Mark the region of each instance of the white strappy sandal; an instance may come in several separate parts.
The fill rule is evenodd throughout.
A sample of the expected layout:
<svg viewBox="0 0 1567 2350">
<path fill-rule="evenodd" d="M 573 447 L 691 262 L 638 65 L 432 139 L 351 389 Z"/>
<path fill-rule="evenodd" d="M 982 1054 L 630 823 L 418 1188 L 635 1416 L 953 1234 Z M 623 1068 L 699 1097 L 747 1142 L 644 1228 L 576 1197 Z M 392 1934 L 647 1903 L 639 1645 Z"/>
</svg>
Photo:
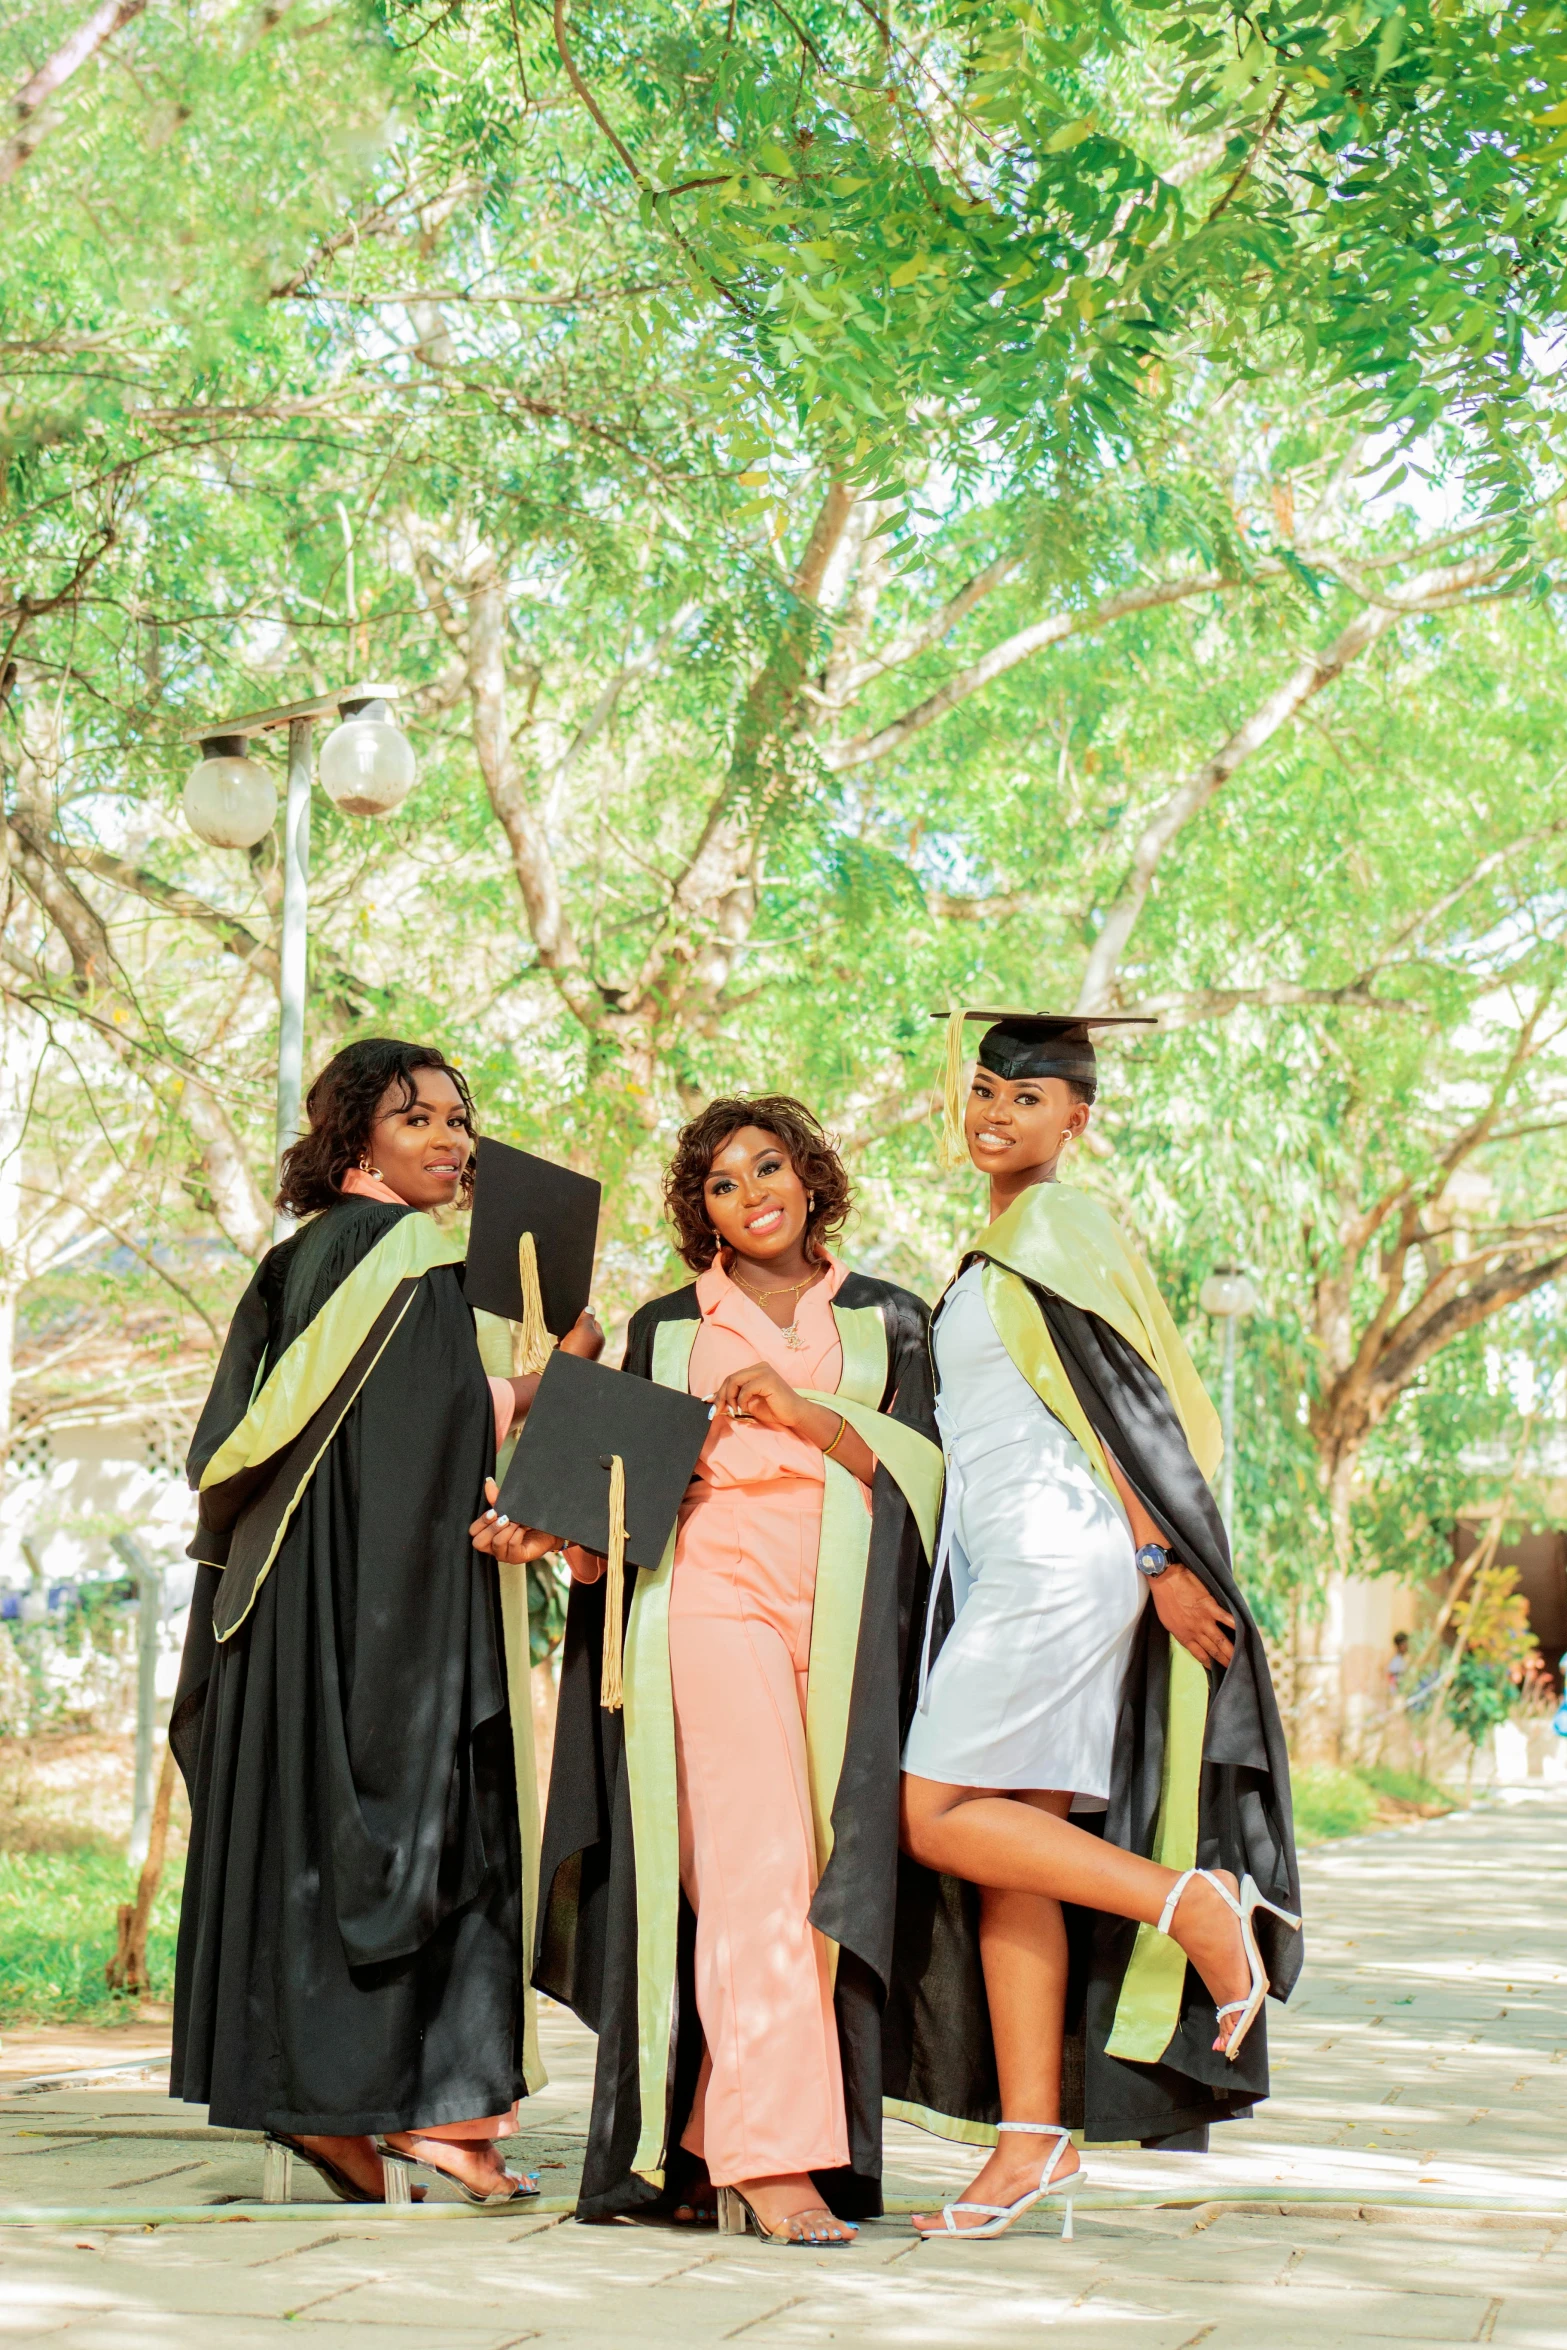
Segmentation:
<svg viewBox="0 0 1567 2350">
<path fill-rule="evenodd" d="M 1072 2202 L 1086 2175 L 1082 2166 L 1059 2180 L 1051 2177 L 1071 2142 L 1071 2132 L 1062 2126 L 1002 2120 L 997 2126 L 999 2133 L 1012 2132 L 1054 2137 L 1058 2141 L 1036 2188 L 1006 2207 L 962 2200 L 943 2208 L 942 2217 L 946 2236 L 967 2239 L 999 2237 L 1042 2198 L 1060 2196 L 1064 2209 L 1062 2240 L 1074 2240 Z M 957 2225 L 954 2214 L 977 2213 L 986 2215 L 981 2224 L 972 2228 Z M 944 2240 L 933 2230 L 922 2232 L 926 2240 Z"/>
<path fill-rule="evenodd" d="M 1222 2051 L 1227 2060 L 1234 2062 L 1268 1992 L 1269 1980 L 1256 1942 L 1252 1921 L 1258 1909 L 1268 1912 L 1292 1930 L 1299 1931 L 1301 1919 L 1264 1898 L 1249 1874 L 1243 1876 L 1238 1899 L 1213 1870 L 1192 1868 L 1181 1873 L 1170 1890 L 1156 1927 L 1159 1933 L 1169 1937 L 1174 1914 L 1182 1894 L 1194 1878 L 1201 1878 L 1213 1887 L 1239 1922 L 1251 1979 L 1247 1997 L 1216 2006 L 1216 2020 L 1221 2024 L 1228 2015 L 1240 2018 Z"/>
</svg>

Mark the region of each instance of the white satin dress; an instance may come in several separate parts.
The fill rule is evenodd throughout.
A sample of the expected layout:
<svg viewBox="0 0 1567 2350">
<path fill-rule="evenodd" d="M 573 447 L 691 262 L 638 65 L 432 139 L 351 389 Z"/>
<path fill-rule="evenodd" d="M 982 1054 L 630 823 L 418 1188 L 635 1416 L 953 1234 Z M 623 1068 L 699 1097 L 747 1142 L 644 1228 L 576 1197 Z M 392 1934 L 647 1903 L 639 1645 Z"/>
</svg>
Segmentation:
<svg viewBox="0 0 1567 2350">
<path fill-rule="evenodd" d="M 902 1767 L 913 1775 L 940 1783 L 1001 1789 L 1070 1790 L 1079 1811 L 1103 1810 L 1110 1789 L 1112 1752 L 1121 1687 L 1135 1629 L 1147 1595 L 1124 1510 L 1094 1474 L 1080 1444 L 1047 1409 L 1009 1356 L 990 1318 L 978 1262 L 964 1270 L 940 1310 L 932 1338 L 939 1383 L 936 1411 L 947 1467 L 947 1498 L 924 1643 L 921 1698 L 905 1743 Z M 940 1588 L 950 1577 L 957 1618 L 933 1665 L 929 1662 L 931 1625 Z"/>
</svg>

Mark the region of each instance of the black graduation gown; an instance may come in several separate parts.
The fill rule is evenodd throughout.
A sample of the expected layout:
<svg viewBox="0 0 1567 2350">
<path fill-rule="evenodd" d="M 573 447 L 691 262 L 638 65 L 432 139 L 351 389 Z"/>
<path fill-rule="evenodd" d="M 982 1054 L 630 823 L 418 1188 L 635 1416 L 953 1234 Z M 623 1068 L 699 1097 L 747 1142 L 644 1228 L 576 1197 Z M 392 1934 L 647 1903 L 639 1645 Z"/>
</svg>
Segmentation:
<svg viewBox="0 0 1567 2350">
<path fill-rule="evenodd" d="M 500 2113 L 522 2093 L 522 1860 L 497 1573 L 467 1536 L 493 1461 L 493 1408 L 457 1263 L 445 1262 L 397 1284 L 369 1337 L 295 1445 L 202 1495 L 198 1572 L 170 1738 L 191 1794 L 192 1828 L 178 1944 L 171 2095 L 207 2104 L 213 2124 L 290 2133 L 371 2134 Z M 246 1413 L 261 1364 L 271 1372 L 291 1346 L 320 1344 L 328 1302 L 413 1211 L 349 1197 L 266 1255 L 241 1302 L 190 1456 L 194 1483 Z M 291 1500 L 294 1509 L 268 1571 L 254 1572 Z"/>
<path fill-rule="evenodd" d="M 1129 1341 L 1105 1321 L 1030 1280 L 1028 1285 L 1086 1419 L 1181 1558 L 1236 1620 L 1234 1656 L 1227 1669 L 1211 1668 L 1199 1787 L 1196 1865 L 1252 1874 L 1263 1894 L 1296 1914 L 1300 1906 L 1286 1747 L 1261 1637 L 1233 1574 L 1223 1521 L 1162 1382 Z M 1131 2063 L 1106 2049 L 1138 1928 L 1128 1920 L 1068 1909 L 1072 1959 L 1062 2120 L 1090 2141 L 1160 2143 L 1242 2115 L 1269 2093 L 1265 2017 L 1259 2015 L 1235 2064 L 1213 2049 L 1215 2012 L 1199 1976 L 1188 1966 L 1175 2033 L 1160 2063 Z M 1001 2116 L 978 1943 L 978 1890 L 928 1871 L 905 1856 L 901 1864 L 897 1958 L 887 2012 L 886 2067 L 888 2100 L 928 2115 L 989 2125 Z M 1121 1698 L 1108 1809 L 1100 1825 L 1112 1842 L 1151 1855 L 1159 1814 L 1169 1708 L 1170 1639 L 1150 1604 L 1140 1618 Z M 1259 1915 L 1257 1933 L 1275 1998 L 1286 1999 L 1302 1968 L 1302 1937 Z M 917 1702 L 918 1646 L 903 1690 L 905 1729 Z M 936 1610 L 933 1653 L 953 1623 L 949 1599 Z"/>
<path fill-rule="evenodd" d="M 599 1708 L 605 1586 L 574 1585 L 569 1602 L 550 1789 L 542 1837 L 535 1986 L 567 2005 L 599 2035 L 592 2113 L 578 2218 L 597 2221 L 667 2207 L 691 2167 L 679 2148 L 703 2055 L 693 1976 L 695 1918 L 681 1893 L 673 2019 L 660 2139 L 663 2189 L 631 2168 L 644 2123 L 638 2044 L 638 1912 L 624 1715 Z M 809 1913 L 813 1924 L 839 1946 L 835 1995 L 850 2150 L 850 2167 L 816 2178 L 825 2202 L 843 2217 L 873 2216 L 881 2210 L 881 2018 L 892 1961 L 897 1865 L 899 1728 L 898 1697 L 924 1552 L 913 1510 L 887 1468 L 878 1466 L 843 1763 L 832 1808 L 833 1850 Z M 835 1310 L 876 1310 L 886 1333 L 887 1375 L 879 1409 L 934 1443 L 927 1307 L 909 1291 L 851 1272 L 834 1297 Z M 644 1306 L 630 1323 L 624 1369 L 651 1377 L 656 1333 L 664 1323 L 700 1321 L 694 1286 Z"/>
</svg>

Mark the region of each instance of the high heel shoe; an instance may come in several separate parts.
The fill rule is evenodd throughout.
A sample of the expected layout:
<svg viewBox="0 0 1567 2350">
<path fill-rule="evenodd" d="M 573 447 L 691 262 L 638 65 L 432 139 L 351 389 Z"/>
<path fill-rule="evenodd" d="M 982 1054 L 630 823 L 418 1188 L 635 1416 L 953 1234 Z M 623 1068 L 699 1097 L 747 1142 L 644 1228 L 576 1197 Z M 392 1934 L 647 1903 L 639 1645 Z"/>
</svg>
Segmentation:
<svg viewBox="0 0 1567 2350">
<path fill-rule="evenodd" d="M 1059 2195 L 1063 2204 L 1062 2241 L 1073 2241 L 1073 2201 L 1086 2175 L 1083 2166 L 1059 2179 L 1052 2176 L 1071 2141 L 1070 2131 L 1062 2126 L 1010 2121 L 999 2122 L 998 2133 L 1009 2132 L 1055 2137 L 1057 2143 L 1036 2187 L 1006 2207 L 961 2200 L 942 2208 L 945 2235 L 964 2238 L 991 2238 L 1000 2236 L 1041 2199 Z M 956 2225 L 953 2214 L 971 2211 L 987 2215 L 980 2225 L 970 2228 Z"/>
<path fill-rule="evenodd" d="M 378 2141 L 386 2183 L 386 2200 L 389 2205 L 403 2205 L 412 2201 L 411 2174 L 420 2167 L 455 2189 L 472 2205 L 485 2207 L 538 2198 L 540 2190 L 535 2174 L 520 2174 L 503 2167 L 501 2178 L 489 2192 L 472 2188 L 455 2173 L 423 2157 Z"/>
<path fill-rule="evenodd" d="M 720 2234 L 745 2235 L 752 2228 L 764 2241 L 820 2248 L 852 2242 L 857 2231 L 851 2222 L 839 2221 L 834 2223 L 849 2230 L 845 2236 L 808 2237 L 789 2233 L 793 2222 L 807 2215 L 798 2212 L 774 2228 L 765 2223 L 741 2189 L 731 2186 L 717 2188 L 717 2223 Z"/>
<path fill-rule="evenodd" d="M 298 2140 L 266 2132 L 264 2138 L 263 2201 L 267 2204 L 286 2204 L 292 2201 L 292 2165 L 296 2159 L 313 2168 L 340 2200 L 366 2204 L 409 2200 L 406 2195 L 395 2195 L 383 2160 L 384 2194 L 379 2197 L 362 2186 L 319 2151 L 309 2148 Z"/>
<path fill-rule="evenodd" d="M 1225 2016 L 1234 2015 L 1240 2018 L 1222 2050 L 1227 2060 L 1234 2063 L 1269 1990 L 1269 1980 L 1257 1945 L 1252 1920 L 1258 1909 L 1268 1912 L 1291 1930 L 1299 1931 L 1301 1919 L 1263 1897 L 1249 1873 L 1243 1876 L 1238 1899 L 1213 1870 L 1193 1868 L 1183 1872 L 1172 1887 L 1158 1921 L 1157 1932 L 1169 1936 L 1176 1907 L 1189 1882 L 1200 1877 L 1211 1885 L 1240 1923 L 1243 1947 L 1251 1978 L 1247 1997 L 1215 2006 L 1216 2019 L 1221 2025 Z"/>
</svg>

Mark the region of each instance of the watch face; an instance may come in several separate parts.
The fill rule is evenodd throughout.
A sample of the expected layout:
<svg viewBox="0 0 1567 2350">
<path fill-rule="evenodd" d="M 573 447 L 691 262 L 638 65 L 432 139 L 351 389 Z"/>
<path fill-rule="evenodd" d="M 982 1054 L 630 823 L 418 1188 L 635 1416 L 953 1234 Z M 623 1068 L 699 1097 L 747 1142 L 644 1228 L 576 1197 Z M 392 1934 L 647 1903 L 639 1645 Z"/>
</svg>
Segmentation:
<svg viewBox="0 0 1567 2350">
<path fill-rule="evenodd" d="M 1157 1576 L 1164 1571 L 1168 1563 L 1169 1554 L 1164 1547 L 1156 1544 L 1146 1544 L 1136 1552 L 1135 1563 L 1138 1569 L 1147 1576 Z"/>
</svg>

